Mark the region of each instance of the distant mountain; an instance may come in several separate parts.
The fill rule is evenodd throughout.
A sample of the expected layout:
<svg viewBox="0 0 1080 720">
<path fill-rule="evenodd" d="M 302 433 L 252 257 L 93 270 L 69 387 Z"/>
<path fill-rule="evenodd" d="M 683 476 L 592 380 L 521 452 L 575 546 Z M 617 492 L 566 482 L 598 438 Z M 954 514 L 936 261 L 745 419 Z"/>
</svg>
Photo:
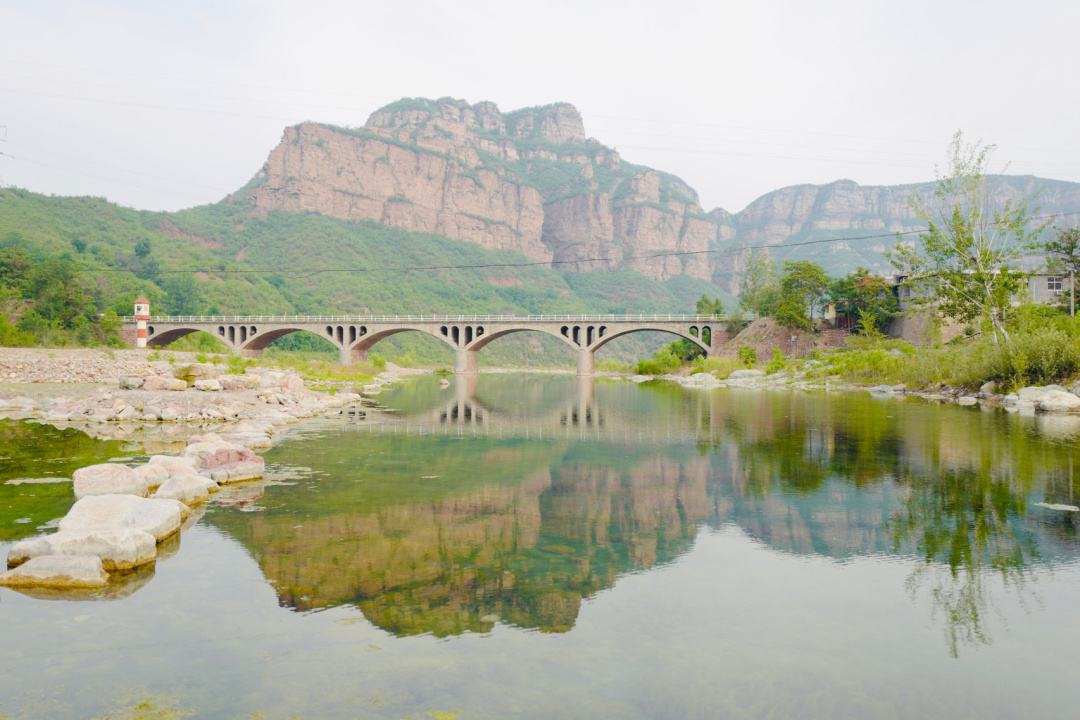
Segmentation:
<svg viewBox="0 0 1080 720">
<path fill-rule="evenodd" d="M 502 113 L 493 103 L 447 99 L 404 99 L 374 112 L 364 127 L 350 129 L 308 122 L 289 128 L 261 171 L 237 198 L 247 198 L 258 211 L 314 212 L 344 219 L 363 219 L 393 227 L 434 233 L 491 249 L 515 250 L 568 272 L 629 268 L 657 281 L 683 276 L 714 283 L 734 293 L 746 258 L 737 248 L 749 244 L 776 245 L 775 258 L 812 258 L 837 273 L 862 265 L 881 271 L 889 268 L 883 254 L 893 239 L 854 240 L 799 249 L 783 246 L 811 239 L 889 233 L 922 227 L 909 208 L 912 195 L 930 193 L 933 185 L 862 186 L 846 179 L 823 186 L 798 185 L 766 194 L 735 215 L 719 208 L 705 213 L 694 190 L 676 176 L 624 161 L 615 150 L 586 135 L 582 118 L 573 106 L 563 103 Z M 1031 198 L 1046 212 L 1080 209 L 1080 184 L 1029 177 L 993 177 L 991 194 L 1000 198 Z M 655 258 L 657 253 L 685 251 L 696 254 Z"/>
</svg>

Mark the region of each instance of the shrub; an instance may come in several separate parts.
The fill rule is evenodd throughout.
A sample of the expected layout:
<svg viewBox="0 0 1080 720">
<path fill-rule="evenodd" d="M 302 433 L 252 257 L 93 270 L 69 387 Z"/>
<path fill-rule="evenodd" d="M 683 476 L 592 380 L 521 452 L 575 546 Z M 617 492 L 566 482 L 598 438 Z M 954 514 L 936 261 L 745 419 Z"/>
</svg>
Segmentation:
<svg viewBox="0 0 1080 720">
<path fill-rule="evenodd" d="M 781 371 L 786 368 L 787 361 L 783 353 L 778 347 L 773 350 L 773 358 L 766 364 L 765 369 L 766 374 L 773 374 Z"/>
<path fill-rule="evenodd" d="M 637 362 L 636 373 L 644 375 L 662 375 L 673 371 L 682 366 L 682 359 L 675 354 L 669 346 L 662 349 L 652 358 Z"/>
<path fill-rule="evenodd" d="M 707 372 L 712 374 L 721 379 L 725 379 L 733 372 L 743 367 L 743 364 L 737 360 L 725 357 L 700 357 L 695 360 L 691 370 L 692 374 Z"/>
<path fill-rule="evenodd" d="M 752 368 L 757 362 L 757 357 L 755 348 L 748 346 L 739 347 L 738 354 L 738 360 L 747 368 Z"/>
</svg>

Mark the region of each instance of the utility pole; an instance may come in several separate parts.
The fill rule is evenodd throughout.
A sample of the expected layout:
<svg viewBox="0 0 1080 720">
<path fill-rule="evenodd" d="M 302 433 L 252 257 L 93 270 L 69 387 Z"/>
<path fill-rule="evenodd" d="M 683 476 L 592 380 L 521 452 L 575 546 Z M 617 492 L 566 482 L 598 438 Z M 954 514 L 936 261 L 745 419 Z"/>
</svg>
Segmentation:
<svg viewBox="0 0 1080 720">
<path fill-rule="evenodd" d="M 1075 270 L 1070 268 L 1070 316 L 1075 317 Z"/>
</svg>

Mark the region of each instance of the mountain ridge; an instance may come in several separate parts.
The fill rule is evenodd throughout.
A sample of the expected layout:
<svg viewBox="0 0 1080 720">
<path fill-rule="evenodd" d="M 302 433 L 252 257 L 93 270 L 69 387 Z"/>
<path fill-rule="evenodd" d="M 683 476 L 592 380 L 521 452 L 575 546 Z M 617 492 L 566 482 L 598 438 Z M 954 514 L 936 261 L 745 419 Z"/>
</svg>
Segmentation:
<svg viewBox="0 0 1080 720">
<path fill-rule="evenodd" d="M 778 260 L 800 255 L 788 243 L 820 238 L 823 233 L 856 235 L 915 231 L 923 225 L 910 209 L 911 197 L 930 190 L 933 184 L 863 185 L 844 179 L 821 185 L 801 184 L 770 191 L 734 213 L 721 208 L 703 209 L 696 191 L 678 176 L 623 160 L 618 151 L 587 135 L 582 115 L 567 102 L 503 112 L 493 103 L 449 99 L 406 98 L 374 111 L 363 128 L 350 128 L 306 121 L 290 127 L 245 192 L 257 211 L 310 211 L 350 220 L 369 220 L 392 227 L 434 233 L 495 250 L 516 250 L 533 260 L 594 271 L 628 268 L 660 282 L 684 275 L 738 292 L 737 276 L 747 260 L 739 245 L 775 245 Z M 1080 183 L 1023 176 L 991 176 L 992 195 L 999 200 L 1041 193 L 1049 198 L 1049 212 L 1080 209 Z M 811 253 L 832 272 L 843 272 L 862 264 L 880 272 L 888 269 L 883 244 L 854 240 L 856 247 L 839 243 L 832 251 Z"/>
</svg>

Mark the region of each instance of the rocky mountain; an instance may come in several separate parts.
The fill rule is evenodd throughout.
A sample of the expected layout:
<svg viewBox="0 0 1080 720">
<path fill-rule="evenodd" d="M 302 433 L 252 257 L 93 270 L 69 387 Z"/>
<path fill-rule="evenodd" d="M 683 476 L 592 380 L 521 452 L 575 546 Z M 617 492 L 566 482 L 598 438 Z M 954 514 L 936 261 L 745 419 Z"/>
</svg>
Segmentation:
<svg viewBox="0 0 1080 720">
<path fill-rule="evenodd" d="M 666 258 L 662 260 L 634 258 L 666 251 L 705 251 L 734 236 L 725 216 L 705 214 L 693 189 L 674 176 L 623 161 L 616 151 L 586 136 L 580 113 L 567 103 L 503 113 L 492 103 L 443 100 L 404 100 L 375 112 L 363 128 L 343 128 L 308 122 L 286 129 L 283 139 L 249 187 L 247 194 L 258 210 L 311 211 L 349 220 L 371 220 L 397 228 L 434 233 L 494 249 L 516 250 L 533 259 L 584 271 L 629 267 L 657 281 L 684 275 L 703 280 L 712 279 L 713 265 L 705 255 Z"/>
<path fill-rule="evenodd" d="M 930 185 L 862 186 L 846 179 L 823 186 L 801 185 L 770 192 L 735 214 L 719 208 L 705 212 L 695 191 L 676 176 L 625 161 L 617 151 L 586 135 L 583 118 L 573 106 L 563 103 L 502 113 L 494 103 L 445 99 L 404 99 L 376 111 L 362 128 L 343 128 L 308 121 L 288 129 L 262 169 L 243 192 L 258 211 L 314 212 L 347 220 L 367 220 L 400 229 L 432 233 L 496 250 L 513 250 L 571 273 L 626 268 L 660 281 L 684 276 L 714 283 L 735 293 L 746 256 L 743 245 L 776 245 L 775 258 L 812 258 L 837 273 L 862 265 L 881 270 L 889 268 L 883 254 L 892 238 L 859 240 L 857 236 L 912 230 L 922 226 L 909 208 L 912 196 L 930 192 Z M 1004 176 L 993 179 L 994 198 L 1033 198 L 1044 213 L 1080 209 L 1080 184 L 1029 177 Z M 797 248 L 785 246 L 807 240 L 848 235 L 852 241 Z M 650 257 L 667 252 L 694 252 L 683 256 Z"/>
</svg>

